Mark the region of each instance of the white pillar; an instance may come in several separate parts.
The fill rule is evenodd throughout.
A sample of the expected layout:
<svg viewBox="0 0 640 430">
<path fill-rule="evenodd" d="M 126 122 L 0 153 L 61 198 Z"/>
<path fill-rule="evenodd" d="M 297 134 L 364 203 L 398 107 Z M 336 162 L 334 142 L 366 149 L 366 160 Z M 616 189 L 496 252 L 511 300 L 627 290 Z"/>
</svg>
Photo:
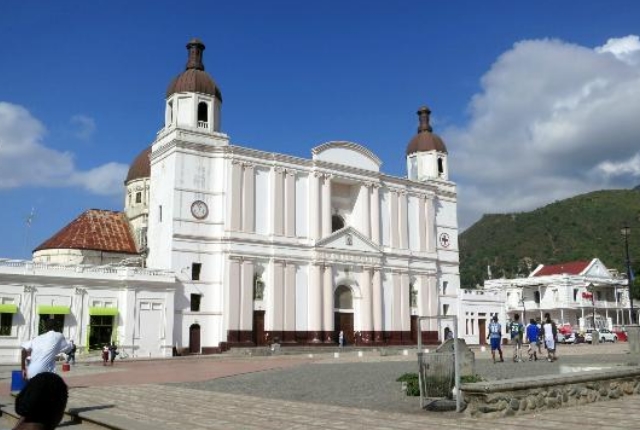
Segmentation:
<svg viewBox="0 0 640 430">
<path fill-rule="evenodd" d="M 371 267 L 363 267 L 360 279 L 362 296 L 362 301 L 360 310 L 361 314 L 360 320 L 361 331 L 365 332 L 369 332 L 373 330 L 372 305 L 373 301 L 372 294 L 373 293 L 372 284 Z"/>
<path fill-rule="evenodd" d="M 321 221 L 322 217 L 321 208 L 321 182 L 322 174 L 318 172 L 314 172 L 309 175 L 309 205 L 310 203 L 309 218 L 310 222 L 309 229 L 309 237 L 314 240 L 318 240 L 321 236 Z"/>
<path fill-rule="evenodd" d="M 266 313 L 268 319 L 271 323 L 269 328 L 274 331 L 279 331 L 283 330 L 284 298 L 284 272 L 283 261 L 277 260 L 271 260 L 271 285 L 269 289 L 271 292 L 268 302 L 270 303 Z"/>
<path fill-rule="evenodd" d="M 245 164 L 244 176 L 243 211 L 243 232 L 255 232 L 255 181 L 254 166 L 249 164 Z"/>
<path fill-rule="evenodd" d="M 420 202 L 418 205 L 419 239 L 419 248 L 420 252 L 427 252 L 427 242 L 428 220 L 426 214 L 426 195 L 422 195 L 420 198 Z"/>
<path fill-rule="evenodd" d="M 372 215 L 370 210 L 371 206 L 371 191 L 372 183 L 365 183 L 361 185 L 361 190 L 360 194 L 363 196 L 363 204 L 360 206 L 363 208 L 362 215 L 364 223 L 363 224 L 363 233 L 367 238 L 371 238 L 371 217 Z"/>
<path fill-rule="evenodd" d="M 433 197 L 428 197 L 426 200 L 426 214 L 427 222 L 426 226 L 427 232 L 427 252 L 434 252 L 436 249 L 436 236 L 437 232 L 435 212 Z"/>
<path fill-rule="evenodd" d="M 296 175 L 295 171 L 288 169 L 285 174 L 285 217 L 285 235 L 288 237 L 296 237 L 295 224 L 295 209 L 296 205 L 295 198 L 295 183 Z"/>
<path fill-rule="evenodd" d="M 324 265 L 323 290 L 323 329 L 325 332 L 325 341 L 333 340 L 334 320 L 333 286 L 333 268 L 329 265 Z"/>
<path fill-rule="evenodd" d="M 401 331 L 410 331 L 410 314 L 411 316 L 410 307 L 410 281 L 408 273 L 402 273 L 398 276 L 400 276 L 401 299 Z"/>
<path fill-rule="evenodd" d="M 397 249 L 399 246 L 399 234 L 398 211 L 398 194 L 396 190 L 390 190 L 389 196 L 390 198 L 390 220 L 389 224 L 390 228 L 390 244 L 392 249 Z"/>
<path fill-rule="evenodd" d="M 399 193 L 399 200 L 398 204 L 399 208 L 399 248 L 404 249 L 408 249 L 408 203 L 407 194 L 404 190 Z"/>
<path fill-rule="evenodd" d="M 284 170 L 280 167 L 274 167 L 272 171 L 273 178 L 272 183 L 272 194 L 273 198 L 272 215 L 272 231 L 274 235 L 279 236 L 283 235 L 284 207 L 284 179 L 283 181 Z"/>
<path fill-rule="evenodd" d="M 373 184 L 372 188 L 371 209 L 371 238 L 373 242 L 377 244 L 381 244 L 380 235 L 380 209 L 379 188 L 379 184 Z"/>
<path fill-rule="evenodd" d="M 241 282 L 240 261 L 236 259 L 229 259 L 227 262 L 227 271 L 228 275 L 227 286 L 227 291 L 225 303 L 226 317 L 227 315 L 226 322 L 227 330 L 240 330 L 240 310 L 241 305 L 240 300 Z"/>
<path fill-rule="evenodd" d="M 240 162 L 234 159 L 231 164 L 231 174 L 230 176 L 231 184 L 229 188 L 230 195 L 229 218 L 229 230 L 234 231 L 241 231 L 242 215 L 242 166 Z"/>
<path fill-rule="evenodd" d="M 314 334 L 313 335 L 312 342 L 320 342 L 319 334 L 322 330 L 322 288 L 323 280 L 322 265 L 319 263 L 313 263 L 309 265 L 310 275 L 310 285 L 308 299 L 308 307 L 309 321 L 308 331 Z"/>
<path fill-rule="evenodd" d="M 392 310 L 391 314 L 392 324 L 390 328 L 391 331 L 402 331 L 402 301 L 401 280 L 401 276 L 399 272 L 392 272 L 393 291 L 392 306 Z"/>
<path fill-rule="evenodd" d="M 296 310 L 295 306 L 296 300 L 296 265 L 288 262 L 285 267 L 285 278 L 284 301 L 284 330 L 287 332 L 294 332 L 296 327 L 295 320 L 295 316 Z"/>
<path fill-rule="evenodd" d="M 242 265 L 242 286 L 240 294 L 241 311 L 240 316 L 240 330 L 245 331 L 251 331 L 253 328 L 253 294 L 254 272 L 254 265 L 252 261 L 248 260 L 243 260 Z"/>
<path fill-rule="evenodd" d="M 383 328 L 383 324 L 382 289 L 382 274 L 381 269 L 375 268 L 373 273 L 372 290 L 372 313 L 373 321 L 374 339 L 376 342 L 380 341 Z"/>
<path fill-rule="evenodd" d="M 330 235 L 332 231 L 331 208 L 331 175 L 326 174 L 324 177 L 324 181 L 322 187 L 322 237 L 326 237 Z"/>
</svg>

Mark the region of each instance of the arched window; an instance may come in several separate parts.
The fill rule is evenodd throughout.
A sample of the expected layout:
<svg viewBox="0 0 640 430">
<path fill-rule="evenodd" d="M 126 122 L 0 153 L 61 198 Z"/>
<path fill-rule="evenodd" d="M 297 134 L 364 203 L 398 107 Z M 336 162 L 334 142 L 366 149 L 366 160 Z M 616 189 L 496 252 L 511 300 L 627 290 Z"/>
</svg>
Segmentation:
<svg viewBox="0 0 640 430">
<path fill-rule="evenodd" d="M 444 168 L 443 159 L 440 157 L 439 156 L 437 163 L 438 161 L 438 171 L 439 175 L 443 175 L 444 173 Z"/>
<path fill-rule="evenodd" d="M 339 215 L 333 215 L 332 218 L 332 232 L 334 232 L 341 229 L 345 227 L 344 219 Z"/>
<path fill-rule="evenodd" d="M 416 308 L 417 306 L 418 292 L 414 284 L 415 283 L 410 283 L 410 295 L 409 293 L 410 307 L 412 308 Z"/>
<path fill-rule="evenodd" d="M 208 128 L 208 104 L 205 102 L 200 102 L 198 105 L 198 115 L 197 113 L 198 121 L 198 128 Z"/>
<path fill-rule="evenodd" d="M 334 301 L 336 309 L 353 309 L 353 299 L 351 289 L 346 286 L 342 285 L 337 287 L 334 294 Z"/>
<path fill-rule="evenodd" d="M 263 281 L 261 277 L 255 274 L 254 279 L 254 290 L 253 299 L 259 301 L 264 299 L 264 290 L 265 286 Z"/>
</svg>

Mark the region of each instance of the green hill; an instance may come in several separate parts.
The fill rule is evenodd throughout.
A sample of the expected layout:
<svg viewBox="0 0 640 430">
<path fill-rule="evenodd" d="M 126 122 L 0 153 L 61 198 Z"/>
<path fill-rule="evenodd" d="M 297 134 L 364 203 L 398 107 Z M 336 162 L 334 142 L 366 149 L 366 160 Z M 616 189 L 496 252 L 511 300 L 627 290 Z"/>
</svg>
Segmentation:
<svg viewBox="0 0 640 430">
<path fill-rule="evenodd" d="M 487 266 L 491 267 L 492 278 L 526 275 L 540 263 L 548 265 L 597 257 L 609 268 L 626 274 L 624 242 L 620 230 L 626 223 L 631 229 L 629 244 L 630 258 L 636 273 L 640 267 L 640 190 L 609 190 L 593 192 L 556 202 L 530 212 L 521 213 L 486 215 L 459 236 L 461 287 L 472 288 L 483 283 L 488 276 Z"/>
</svg>

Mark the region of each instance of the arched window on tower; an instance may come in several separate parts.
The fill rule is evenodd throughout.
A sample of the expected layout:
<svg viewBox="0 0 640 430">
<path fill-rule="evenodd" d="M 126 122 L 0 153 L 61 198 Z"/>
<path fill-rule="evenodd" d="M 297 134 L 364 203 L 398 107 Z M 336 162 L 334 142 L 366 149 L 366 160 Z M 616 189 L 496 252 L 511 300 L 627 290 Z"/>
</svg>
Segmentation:
<svg viewBox="0 0 640 430">
<path fill-rule="evenodd" d="M 443 159 L 440 157 L 439 156 L 437 161 L 438 165 L 438 172 L 439 176 L 443 176 L 444 172 L 444 168 Z"/>
<path fill-rule="evenodd" d="M 332 216 L 332 232 L 334 232 L 341 229 L 345 227 L 345 223 L 343 217 L 337 214 Z"/>
<path fill-rule="evenodd" d="M 198 128 L 208 128 L 208 104 L 205 102 L 200 102 L 198 105 L 198 112 L 197 116 L 198 120 Z"/>
</svg>

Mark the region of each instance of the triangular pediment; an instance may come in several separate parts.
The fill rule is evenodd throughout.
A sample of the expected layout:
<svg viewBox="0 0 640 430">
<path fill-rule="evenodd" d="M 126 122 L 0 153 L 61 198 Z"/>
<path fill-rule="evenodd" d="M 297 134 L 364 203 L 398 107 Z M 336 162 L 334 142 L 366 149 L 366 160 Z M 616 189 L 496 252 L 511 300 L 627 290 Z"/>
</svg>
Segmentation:
<svg viewBox="0 0 640 430">
<path fill-rule="evenodd" d="M 333 233 L 317 242 L 316 246 L 319 248 L 346 251 L 372 253 L 381 253 L 381 248 L 357 230 L 350 226 L 348 226 Z"/>
<path fill-rule="evenodd" d="M 596 278 L 613 279 L 612 275 L 607 268 L 599 259 L 595 258 L 585 270 L 583 274 L 584 276 L 592 278 Z"/>
</svg>

